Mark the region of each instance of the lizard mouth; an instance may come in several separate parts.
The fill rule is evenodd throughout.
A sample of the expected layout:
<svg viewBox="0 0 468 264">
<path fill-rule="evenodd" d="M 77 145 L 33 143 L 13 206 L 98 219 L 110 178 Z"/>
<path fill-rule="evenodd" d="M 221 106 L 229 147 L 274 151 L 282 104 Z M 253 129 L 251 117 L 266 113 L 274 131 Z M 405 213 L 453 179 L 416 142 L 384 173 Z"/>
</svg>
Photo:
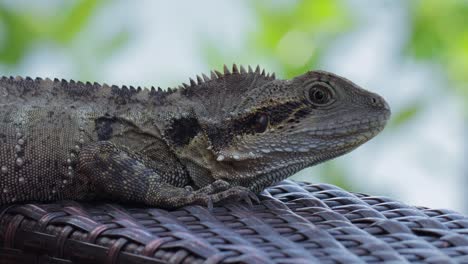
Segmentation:
<svg viewBox="0 0 468 264">
<path fill-rule="evenodd" d="M 312 166 L 348 153 L 370 139 L 370 138 L 358 141 L 336 149 L 316 155 L 311 156 L 307 155 L 303 155 L 292 157 L 289 161 L 273 166 L 265 165 L 257 170 L 257 174 L 254 176 L 256 180 L 254 182 L 250 181 L 243 182 L 242 179 L 239 183 L 255 192 L 259 192 L 273 183 L 278 182 L 291 176 L 302 169 Z"/>
<path fill-rule="evenodd" d="M 351 137 L 355 137 L 360 135 L 373 137 L 374 136 L 384 129 L 390 116 L 390 112 L 388 111 L 381 115 L 372 116 L 365 119 L 359 118 L 349 121 L 332 125 L 331 126 L 321 127 L 308 131 L 307 134 L 315 138 L 325 139 L 325 140 L 346 138 Z"/>
<path fill-rule="evenodd" d="M 345 154 L 355 149 L 370 140 L 382 131 L 385 127 L 391 115 L 391 111 L 387 106 L 382 112 L 364 119 L 357 119 L 352 121 L 341 127 L 331 128 L 331 134 L 322 136 L 322 139 L 329 140 L 337 140 L 342 143 L 335 145 L 334 150 L 333 147 L 327 155 L 321 155 L 312 162 L 315 164 L 340 156 Z"/>
</svg>

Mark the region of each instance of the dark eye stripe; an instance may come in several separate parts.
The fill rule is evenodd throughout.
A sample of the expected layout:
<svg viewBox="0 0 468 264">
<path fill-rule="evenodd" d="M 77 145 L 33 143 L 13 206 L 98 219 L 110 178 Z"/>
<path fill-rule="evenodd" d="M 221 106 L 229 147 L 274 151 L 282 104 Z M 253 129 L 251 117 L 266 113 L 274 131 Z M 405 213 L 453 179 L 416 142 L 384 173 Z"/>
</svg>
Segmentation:
<svg viewBox="0 0 468 264">
<path fill-rule="evenodd" d="M 218 150 L 229 145 L 237 135 L 250 134 L 254 134 L 259 133 L 258 128 L 258 121 L 261 115 L 267 115 L 269 124 L 273 126 L 284 122 L 300 109 L 304 108 L 308 102 L 304 101 L 302 102 L 287 102 L 264 106 L 257 109 L 253 112 L 233 119 L 215 127 L 207 127 L 205 131 L 210 139 L 214 149 Z"/>
</svg>

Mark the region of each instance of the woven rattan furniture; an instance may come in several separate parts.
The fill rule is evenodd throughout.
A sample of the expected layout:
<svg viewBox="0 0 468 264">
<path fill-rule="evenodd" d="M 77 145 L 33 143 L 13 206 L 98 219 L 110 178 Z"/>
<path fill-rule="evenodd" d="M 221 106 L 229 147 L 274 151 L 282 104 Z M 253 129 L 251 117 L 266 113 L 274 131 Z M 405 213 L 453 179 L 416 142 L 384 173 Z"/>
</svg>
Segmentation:
<svg viewBox="0 0 468 264">
<path fill-rule="evenodd" d="M 16 205 L 0 208 L 0 263 L 203 263 L 337 263 L 388 262 L 395 263 L 416 262 L 439 263 L 468 263 L 468 217 L 449 210 L 439 210 L 409 206 L 388 198 L 351 193 L 329 184 L 311 184 L 285 181 L 262 192 L 261 203 L 250 208 L 247 204 L 239 203 L 216 207 L 212 211 L 200 206 L 191 206 L 172 211 L 152 208 L 106 203 L 82 203 L 67 201 L 50 204 L 36 204 Z"/>
</svg>

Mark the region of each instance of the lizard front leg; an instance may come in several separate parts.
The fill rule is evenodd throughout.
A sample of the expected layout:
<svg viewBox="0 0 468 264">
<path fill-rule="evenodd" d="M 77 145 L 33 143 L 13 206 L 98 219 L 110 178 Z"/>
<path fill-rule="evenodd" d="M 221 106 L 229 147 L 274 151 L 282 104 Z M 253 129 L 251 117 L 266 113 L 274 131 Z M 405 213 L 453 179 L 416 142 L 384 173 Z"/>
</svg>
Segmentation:
<svg viewBox="0 0 468 264">
<path fill-rule="evenodd" d="M 240 187 L 232 188 L 221 182 L 216 182 L 197 191 L 193 191 L 188 188 L 183 188 L 174 186 L 164 181 L 162 175 L 147 165 L 150 162 L 145 157 L 108 141 L 100 141 L 85 146 L 80 153 L 78 164 L 78 173 L 83 177 L 87 177 L 97 193 L 105 197 L 132 202 L 141 202 L 153 206 L 165 208 L 176 208 L 181 206 L 194 204 L 203 205 L 210 207 L 215 203 L 226 200 L 238 200 L 238 197 L 248 196 L 249 192 Z M 172 175 L 175 177 L 181 177 L 184 175 Z"/>
<path fill-rule="evenodd" d="M 190 204 L 198 204 L 205 205 L 210 203 L 209 198 L 206 194 L 197 194 L 185 188 L 177 187 L 165 182 L 162 173 L 156 171 L 148 166 L 149 161 L 143 156 L 108 141 L 99 141 L 85 146 L 80 153 L 78 164 L 78 172 L 82 177 L 86 177 L 99 195 L 117 200 L 133 202 L 141 202 L 153 206 L 168 208 L 174 208 Z M 184 175 L 174 175 L 174 177 L 183 177 Z"/>
</svg>

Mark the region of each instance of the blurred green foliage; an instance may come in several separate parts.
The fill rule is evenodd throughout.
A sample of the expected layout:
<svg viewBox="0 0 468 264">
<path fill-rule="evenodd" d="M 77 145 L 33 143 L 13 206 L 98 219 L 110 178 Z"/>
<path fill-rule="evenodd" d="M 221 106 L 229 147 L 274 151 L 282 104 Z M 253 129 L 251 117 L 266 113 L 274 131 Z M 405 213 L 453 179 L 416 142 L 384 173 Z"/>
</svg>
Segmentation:
<svg viewBox="0 0 468 264">
<path fill-rule="evenodd" d="M 83 0 L 78 2 L 73 6 L 63 12 L 57 12 L 61 15 L 52 19 L 56 21 L 47 21 L 50 23 L 44 24 L 50 30 L 45 30 L 44 35 L 50 35 L 51 39 L 53 39 L 64 44 L 70 42 L 87 24 L 97 7 L 105 1 L 99 0 Z M 46 29 L 43 26 L 42 29 Z"/>
<path fill-rule="evenodd" d="M 94 67 L 89 63 L 82 60 L 86 60 L 82 53 L 84 48 L 77 48 L 74 42 L 80 34 L 89 27 L 90 22 L 98 9 L 108 2 L 107 0 L 79 0 L 75 1 L 68 1 L 58 2 L 59 4 L 48 7 L 48 12 L 39 12 L 31 6 L 18 4 L 19 8 L 14 8 L 10 5 L 0 2 L 0 64 L 13 68 L 23 61 L 30 53 L 33 48 L 43 43 L 51 44 L 58 47 L 65 48 L 81 67 L 79 67 L 83 73 L 90 73 Z M 88 52 L 95 58 L 104 59 L 114 53 L 128 42 L 129 38 L 129 33 L 125 28 L 104 40 L 100 40 L 95 43 Z"/>
<path fill-rule="evenodd" d="M 90 18 L 96 8 L 102 1 L 88 0 L 83 0 L 68 8 L 56 13 L 61 15 L 51 16 L 47 16 L 43 14 L 26 10 L 17 10 L 0 3 L 0 21 L 3 31 L 0 48 L 0 60 L 3 64 L 10 65 L 15 65 L 27 55 L 31 47 L 38 42 L 45 41 L 53 42 L 57 44 L 65 45 L 71 41 L 86 25 Z"/>
<path fill-rule="evenodd" d="M 350 25 L 350 19 L 342 1 L 336 0 L 318 0 L 314 1 L 302 0 L 288 8 L 272 7 L 271 1 L 256 1 L 252 2 L 256 14 L 258 29 L 251 35 L 250 42 L 250 46 L 255 50 L 258 55 L 270 58 L 275 65 L 282 76 L 289 78 L 303 73 L 313 68 L 320 59 L 323 52 L 334 38 L 347 29 Z"/>
<path fill-rule="evenodd" d="M 352 21 L 342 0 L 299 0 L 291 4 L 291 2 L 281 3 L 263 0 L 247 2 L 255 14 L 255 27 L 248 37 L 246 48 L 242 54 L 231 54 L 211 41 L 205 41 L 202 46 L 202 51 L 208 63 L 213 68 L 218 68 L 228 61 L 231 56 L 237 62 L 249 62 L 252 56 L 256 59 L 255 63 L 262 59 L 275 69 L 277 75 L 288 78 L 301 74 L 316 66 L 328 45 L 341 33 L 345 32 L 352 25 Z"/>
<path fill-rule="evenodd" d="M 457 85 L 447 85 L 447 87 L 455 88 L 458 93 L 464 97 L 465 101 L 468 105 L 468 1 L 460 0 L 425 0 L 423 1 L 411 1 L 410 16 L 412 19 L 412 30 L 408 44 L 408 52 L 416 58 L 423 60 L 432 60 L 441 64 L 446 71 L 450 80 Z"/>
<path fill-rule="evenodd" d="M 465 128 L 466 128 L 468 117 L 468 1 L 462 0 L 425 0 L 423 1 L 412 1 L 411 15 L 413 27 L 408 44 L 408 53 L 418 59 L 432 61 L 441 64 L 451 82 L 444 87 L 455 90 L 463 99 L 465 119 Z M 467 143 L 465 138 L 464 146 L 466 152 Z M 468 168 L 465 166 L 465 174 Z"/>
</svg>

